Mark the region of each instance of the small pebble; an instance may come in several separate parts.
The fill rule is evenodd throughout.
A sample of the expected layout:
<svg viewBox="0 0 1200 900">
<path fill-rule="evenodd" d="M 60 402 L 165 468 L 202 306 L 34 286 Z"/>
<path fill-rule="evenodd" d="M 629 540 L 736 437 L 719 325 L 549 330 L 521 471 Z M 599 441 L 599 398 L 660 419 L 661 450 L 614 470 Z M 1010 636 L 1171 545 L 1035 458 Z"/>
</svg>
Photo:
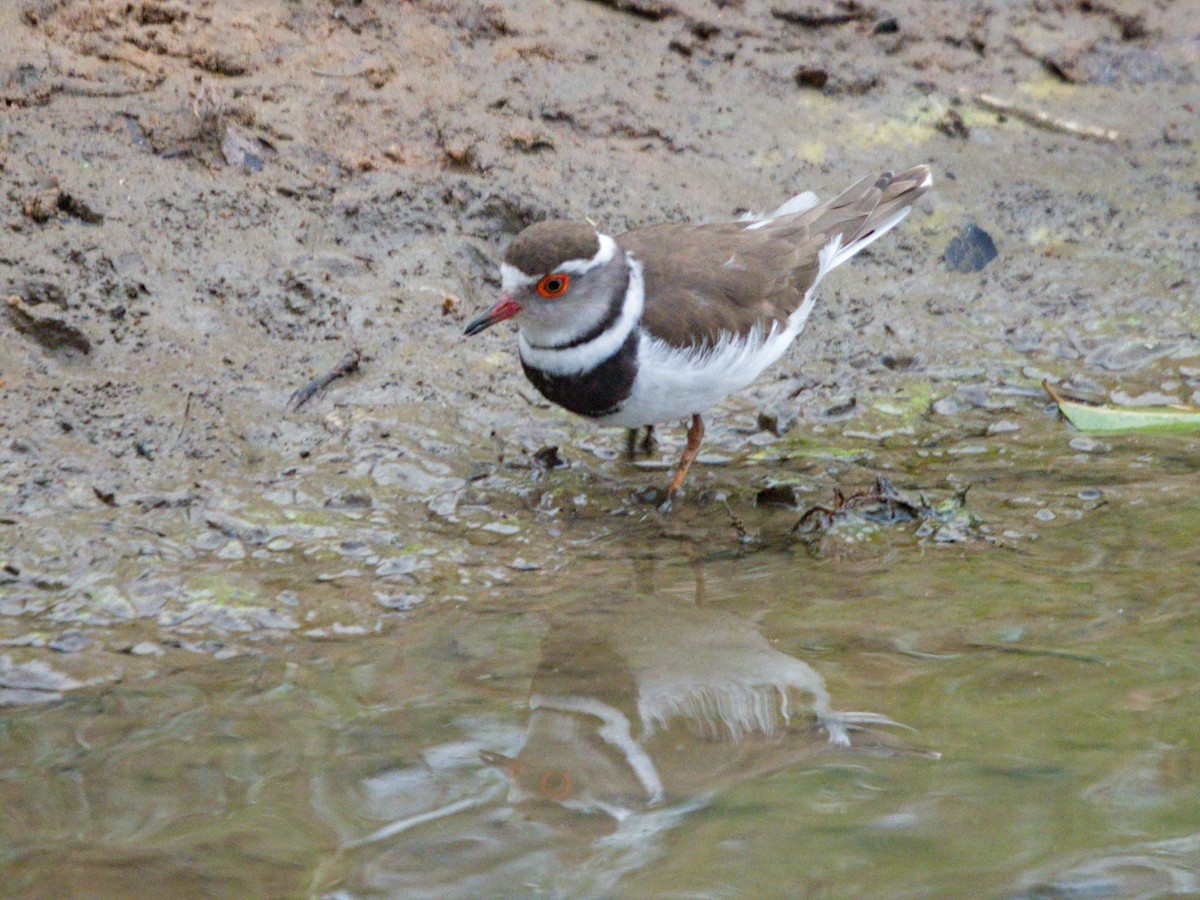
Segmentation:
<svg viewBox="0 0 1200 900">
<path fill-rule="evenodd" d="M 508 564 L 509 568 L 519 571 L 533 571 L 541 568 L 538 564 L 530 562 L 518 556 Z"/>
<path fill-rule="evenodd" d="M 773 409 L 758 411 L 756 419 L 756 425 L 759 430 L 768 432 L 777 437 L 781 437 L 793 428 L 797 420 L 797 413 L 791 409 L 775 408 Z"/>
<path fill-rule="evenodd" d="M 519 533 L 520 529 L 518 526 L 502 522 L 492 522 L 482 526 L 481 530 L 503 535 L 513 535 Z"/>
<path fill-rule="evenodd" d="M 1055 513 L 1051 510 L 1047 508 L 1041 508 L 1035 514 L 1035 518 L 1042 521 L 1050 521 L 1055 519 L 1056 517 Z"/>
<path fill-rule="evenodd" d="M 1084 437 L 1077 437 L 1069 440 L 1069 446 L 1079 452 L 1088 453 L 1096 451 L 1099 447 L 1099 443 L 1090 438 Z"/>
<path fill-rule="evenodd" d="M 271 540 L 265 545 L 268 550 L 279 552 L 289 550 L 294 546 L 293 542 L 284 538 L 280 537 Z"/>
<path fill-rule="evenodd" d="M 1014 432 L 1020 430 L 1020 425 L 1010 420 L 1003 420 L 992 423 L 987 430 L 987 434 L 992 435 Z"/>
<path fill-rule="evenodd" d="M 24 635 L 13 638 L 0 641 L 0 645 L 19 647 L 44 647 L 46 643 L 44 636 L 36 632 L 32 632 Z"/>
<path fill-rule="evenodd" d="M 952 396 L 946 396 L 935 401 L 932 405 L 933 411 L 939 415 L 946 416 L 953 416 L 963 411 L 966 407 L 961 401 Z"/>
<path fill-rule="evenodd" d="M 193 544 L 197 549 L 210 551 L 215 550 L 223 545 L 226 539 L 220 532 L 214 530 L 203 533 L 194 540 Z"/>
<path fill-rule="evenodd" d="M 1045 371 L 1032 366 L 1026 366 L 1022 368 L 1022 374 L 1028 378 L 1039 382 L 1045 381 L 1053 385 L 1061 383 L 1061 379 Z"/>
<path fill-rule="evenodd" d="M 857 413 L 857 398 L 853 396 L 835 398 L 833 403 L 820 414 L 822 421 L 835 422 L 851 418 Z"/>
<path fill-rule="evenodd" d="M 376 568 L 376 575 L 380 577 L 399 577 L 409 575 L 421 567 L 419 558 L 414 553 L 401 556 L 385 559 Z"/>
<path fill-rule="evenodd" d="M 1080 500 L 1089 501 L 1099 500 L 1103 496 L 1103 492 L 1097 488 L 1088 488 L 1080 490 L 1077 494 L 1077 496 Z"/>
<path fill-rule="evenodd" d="M 48 648 L 62 653 L 74 653 L 80 651 L 90 643 L 90 639 L 84 632 L 71 630 L 65 632 L 48 642 Z"/>
<path fill-rule="evenodd" d="M 1105 388 L 1098 382 L 1077 373 L 1071 376 L 1064 386 L 1073 393 L 1078 394 L 1085 394 L 1098 395 L 1105 392 Z"/>
<path fill-rule="evenodd" d="M 1110 395 L 1113 403 L 1118 405 L 1138 407 L 1149 406 L 1168 406 L 1179 402 L 1178 397 L 1160 392 L 1149 391 L 1136 395 L 1131 395 L 1121 390 L 1113 390 Z"/>
<path fill-rule="evenodd" d="M 974 407 L 985 408 L 992 404 L 988 395 L 988 390 L 986 386 L 981 384 L 964 384 L 958 386 L 955 390 L 955 397 Z"/>
<path fill-rule="evenodd" d="M 316 580 L 321 583 L 336 581 L 341 579 L 361 577 L 362 573 L 359 569 L 350 568 L 335 572 L 322 572 L 317 575 Z"/>
<path fill-rule="evenodd" d="M 245 550 L 241 542 L 235 539 L 228 542 L 217 552 L 216 556 L 221 559 L 228 560 L 238 560 L 243 559 L 246 555 Z"/>
<path fill-rule="evenodd" d="M 162 655 L 164 651 L 161 646 L 154 642 L 148 641 L 144 641 L 136 644 L 130 647 L 127 652 L 136 656 L 146 656 L 151 655 L 158 656 Z"/>
<path fill-rule="evenodd" d="M 374 595 L 376 600 L 382 605 L 390 609 L 402 611 L 407 611 L 423 601 L 422 595 L 410 593 L 394 594 L 388 594 L 380 592 L 375 592 Z"/>
</svg>

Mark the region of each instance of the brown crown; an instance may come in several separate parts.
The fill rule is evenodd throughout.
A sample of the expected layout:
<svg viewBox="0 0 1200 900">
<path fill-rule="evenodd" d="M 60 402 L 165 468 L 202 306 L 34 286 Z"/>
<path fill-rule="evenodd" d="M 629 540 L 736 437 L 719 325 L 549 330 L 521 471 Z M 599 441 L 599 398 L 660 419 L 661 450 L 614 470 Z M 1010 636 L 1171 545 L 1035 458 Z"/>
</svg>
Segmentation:
<svg viewBox="0 0 1200 900">
<path fill-rule="evenodd" d="M 548 220 L 527 227 L 512 242 L 507 249 L 505 257 L 506 262 L 528 275 L 539 275 L 553 272 L 562 263 L 572 260 L 584 260 L 592 258 L 599 250 L 599 240 L 596 232 L 589 224 L 562 220 Z"/>
</svg>

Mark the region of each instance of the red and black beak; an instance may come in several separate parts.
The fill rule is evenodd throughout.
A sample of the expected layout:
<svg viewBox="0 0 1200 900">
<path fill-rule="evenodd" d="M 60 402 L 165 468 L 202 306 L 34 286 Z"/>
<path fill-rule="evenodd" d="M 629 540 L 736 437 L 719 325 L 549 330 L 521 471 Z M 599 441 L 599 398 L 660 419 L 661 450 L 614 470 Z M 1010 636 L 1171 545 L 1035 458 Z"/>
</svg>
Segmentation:
<svg viewBox="0 0 1200 900">
<path fill-rule="evenodd" d="M 465 335 L 470 336 L 478 333 L 497 323 L 512 317 L 521 311 L 521 306 L 507 294 L 502 294 L 500 298 L 493 306 L 470 322 L 465 329 Z"/>
</svg>

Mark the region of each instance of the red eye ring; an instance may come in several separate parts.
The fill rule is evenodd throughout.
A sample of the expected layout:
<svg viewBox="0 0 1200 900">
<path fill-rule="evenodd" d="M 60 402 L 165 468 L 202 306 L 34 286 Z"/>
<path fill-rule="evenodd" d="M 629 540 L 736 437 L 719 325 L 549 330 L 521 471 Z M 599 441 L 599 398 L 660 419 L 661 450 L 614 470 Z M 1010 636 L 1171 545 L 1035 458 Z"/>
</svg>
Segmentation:
<svg viewBox="0 0 1200 900">
<path fill-rule="evenodd" d="M 546 276 L 539 282 L 536 289 L 539 295 L 545 298 L 552 299 L 562 296 L 570 286 L 570 276 L 565 273 L 555 273 Z"/>
<path fill-rule="evenodd" d="M 538 786 L 539 792 L 548 799 L 555 801 L 561 801 L 567 798 L 572 792 L 572 781 L 569 774 L 563 770 L 550 770 L 545 772 L 540 776 Z"/>
</svg>

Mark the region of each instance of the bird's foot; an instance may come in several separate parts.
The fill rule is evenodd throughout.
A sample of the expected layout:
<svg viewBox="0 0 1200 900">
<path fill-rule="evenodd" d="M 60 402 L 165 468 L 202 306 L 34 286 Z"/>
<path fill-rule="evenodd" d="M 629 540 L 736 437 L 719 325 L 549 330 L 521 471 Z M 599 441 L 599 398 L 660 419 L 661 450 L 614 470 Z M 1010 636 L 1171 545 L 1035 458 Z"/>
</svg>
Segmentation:
<svg viewBox="0 0 1200 900">
<path fill-rule="evenodd" d="M 654 425 L 648 425 L 644 435 L 640 443 L 640 448 L 643 454 L 648 457 L 653 455 L 658 450 L 658 442 L 654 434 Z"/>
<path fill-rule="evenodd" d="M 652 456 L 657 449 L 657 441 L 654 436 L 654 426 L 645 426 L 645 433 L 639 441 L 640 428 L 627 429 L 626 457 L 628 462 L 635 462 L 639 453 L 647 457 Z"/>
</svg>

